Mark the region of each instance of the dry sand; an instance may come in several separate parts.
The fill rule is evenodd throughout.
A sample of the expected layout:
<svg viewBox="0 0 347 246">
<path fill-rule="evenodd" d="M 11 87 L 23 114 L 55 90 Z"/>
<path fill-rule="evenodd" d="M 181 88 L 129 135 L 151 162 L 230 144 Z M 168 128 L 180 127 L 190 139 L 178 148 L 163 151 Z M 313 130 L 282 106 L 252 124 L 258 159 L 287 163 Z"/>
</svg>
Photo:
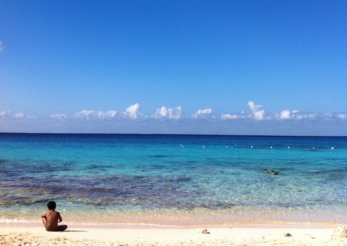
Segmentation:
<svg viewBox="0 0 347 246">
<path fill-rule="evenodd" d="M 9 225 L 7 224 L 0 224 L 0 245 L 69 245 L 342 245 L 347 245 L 347 239 L 340 236 L 334 236 L 334 232 L 337 228 L 312 228 L 274 227 L 270 225 L 269 227 L 232 227 L 216 228 L 218 227 L 184 228 L 155 227 L 145 226 L 119 226 L 115 227 L 107 226 L 70 226 L 66 232 L 47 232 L 40 226 L 35 226 L 29 227 L 24 224 Z"/>
</svg>

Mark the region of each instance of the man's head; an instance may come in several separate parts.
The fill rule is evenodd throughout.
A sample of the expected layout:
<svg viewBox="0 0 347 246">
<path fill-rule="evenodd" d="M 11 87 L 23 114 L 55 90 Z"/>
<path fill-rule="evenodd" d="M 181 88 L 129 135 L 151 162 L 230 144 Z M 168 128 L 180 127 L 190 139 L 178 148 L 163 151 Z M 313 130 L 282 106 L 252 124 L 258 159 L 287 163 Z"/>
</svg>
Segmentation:
<svg viewBox="0 0 347 246">
<path fill-rule="evenodd" d="M 56 203 L 53 201 L 49 201 L 47 204 L 47 208 L 50 210 L 55 210 L 56 208 Z"/>
</svg>

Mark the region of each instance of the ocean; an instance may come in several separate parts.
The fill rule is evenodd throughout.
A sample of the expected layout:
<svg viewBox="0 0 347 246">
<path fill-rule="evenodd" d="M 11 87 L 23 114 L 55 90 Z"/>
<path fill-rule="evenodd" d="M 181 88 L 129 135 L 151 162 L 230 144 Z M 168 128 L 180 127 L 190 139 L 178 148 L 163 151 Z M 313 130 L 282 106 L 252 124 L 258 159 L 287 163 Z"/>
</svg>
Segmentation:
<svg viewBox="0 0 347 246">
<path fill-rule="evenodd" d="M 289 221 L 347 223 L 347 137 L 297 137 L 275 136 L 220 136 L 198 135 L 137 135 L 115 134 L 9 134 L 1 133 L 0 138 L 0 221 L 36 221 L 49 200 L 55 200 L 58 205 L 57 209 L 71 220 L 83 222 L 116 223 L 192 224 L 197 223 L 224 224 L 236 222 Z"/>
</svg>

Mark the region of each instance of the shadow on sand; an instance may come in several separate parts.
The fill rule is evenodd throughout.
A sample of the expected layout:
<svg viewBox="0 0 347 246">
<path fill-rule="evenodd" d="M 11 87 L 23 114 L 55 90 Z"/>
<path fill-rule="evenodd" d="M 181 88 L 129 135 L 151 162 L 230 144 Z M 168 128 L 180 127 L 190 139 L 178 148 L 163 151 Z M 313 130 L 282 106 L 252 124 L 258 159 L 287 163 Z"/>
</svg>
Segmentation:
<svg viewBox="0 0 347 246">
<path fill-rule="evenodd" d="M 85 230 L 74 230 L 67 229 L 67 230 L 63 232 L 88 232 Z"/>
</svg>

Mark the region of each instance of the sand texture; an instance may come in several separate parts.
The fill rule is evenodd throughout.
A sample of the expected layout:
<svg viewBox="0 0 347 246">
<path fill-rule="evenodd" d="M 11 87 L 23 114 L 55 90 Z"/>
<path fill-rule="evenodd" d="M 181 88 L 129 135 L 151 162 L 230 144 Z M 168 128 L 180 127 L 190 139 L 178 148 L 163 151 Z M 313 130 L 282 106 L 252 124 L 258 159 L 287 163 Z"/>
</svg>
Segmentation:
<svg viewBox="0 0 347 246">
<path fill-rule="evenodd" d="M 128 228 L 114 228 L 82 227 L 70 228 L 65 232 L 46 232 L 42 227 L 26 227 L 21 225 L 11 226 L 1 225 L 0 230 L 0 245 L 84 245 L 342 245 L 347 245 L 347 238 L 341 236 L 344 234 L 334 232 L 342 229 L 330 228 L 274 228 L 270 227 L 254 228 L 169 228 Z"/>
</svg>

